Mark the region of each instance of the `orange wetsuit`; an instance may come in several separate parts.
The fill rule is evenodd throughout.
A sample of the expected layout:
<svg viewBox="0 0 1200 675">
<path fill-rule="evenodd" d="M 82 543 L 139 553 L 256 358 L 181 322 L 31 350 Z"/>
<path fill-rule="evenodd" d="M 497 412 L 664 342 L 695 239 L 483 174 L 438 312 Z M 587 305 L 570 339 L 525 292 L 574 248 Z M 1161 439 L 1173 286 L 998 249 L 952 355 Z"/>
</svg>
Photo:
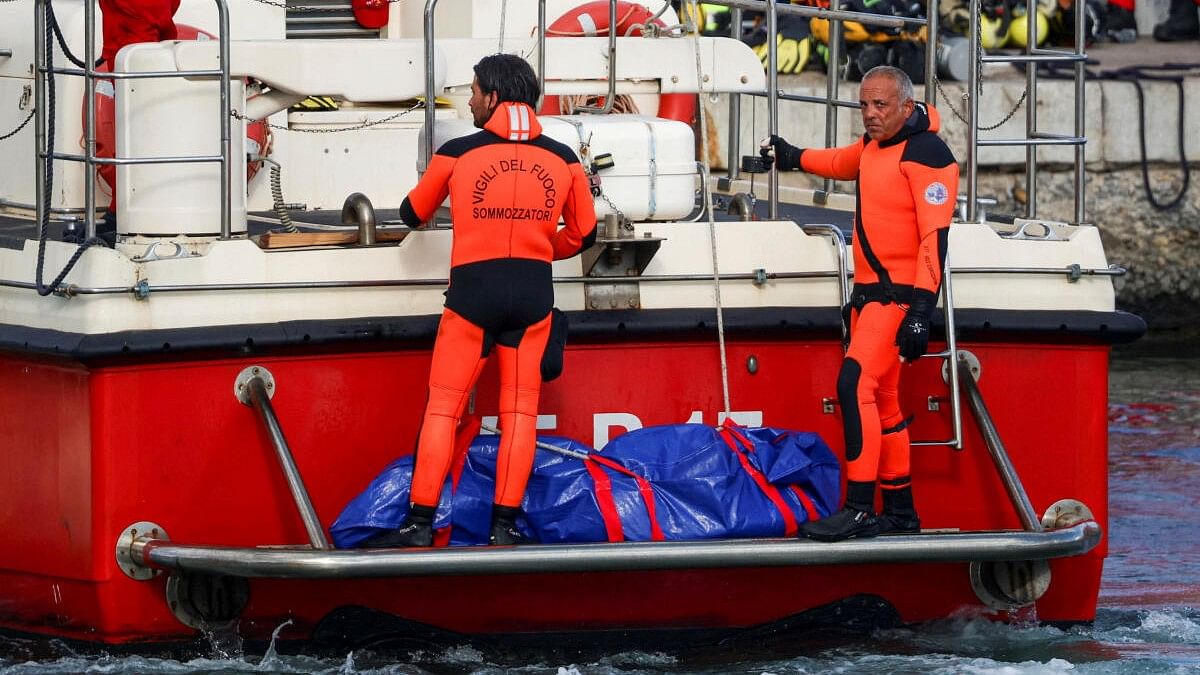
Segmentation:
<svg viewBox="0 0 1200 675">
<path fill-rule="evenodd" d="M 854 484 L 870 483 L 871 503 L 857 505 L 860 510 L 872 509 L 874 482 L 878 476 L 885 491 L 909 486 L 910 449 L 906 422 L 897 400 L 900 365 L 896 334 L 911 301 L 920 296 L 935 304 L 945 257 L 948 229 L 953 213 L 958 184 L 958 167 L 950 150 L 936 134 L 940 124 L 936 110 L 918 104 L 897 135 L 881 143 L 866 137 L 840 148 L 803 150 L 799 168 L 821 176 L 841 180 L 858 180 L 854 243 L 854 290 L 852 294 L 851 342 L 839 375 L 838 392 L 842 407 L 849 481 L 848 501 L 855 496 Z"/>
<path fill-rule="evenodd" d="M 549 333 L 553 296 L 551 261 L 576 255 L 594 242 L 596 218 L 588 181 L 573 150 L 544 136 L 532 108 L 522 103 L 502 102 L 480 132 L 447 142 L 436 152 L 423 177 L 401 205 L 401 218 L 412 227 L 426 222 L 449 193 L 454 227 L 449 289 L 433 353 L 427 402 L 419 438 L 411 498 L 413 504 L 436 506 L 450 464 L 456 426 L 491 349 L 498 349 L 501 381 L 499 409 L 502 434 L 497 463 L 496 505 L 519 507 L 534 457 L 537 408 L 541 382 L 540 364 Z M 566 227 L 557 228 L 561 216 Z"/>
</svg>

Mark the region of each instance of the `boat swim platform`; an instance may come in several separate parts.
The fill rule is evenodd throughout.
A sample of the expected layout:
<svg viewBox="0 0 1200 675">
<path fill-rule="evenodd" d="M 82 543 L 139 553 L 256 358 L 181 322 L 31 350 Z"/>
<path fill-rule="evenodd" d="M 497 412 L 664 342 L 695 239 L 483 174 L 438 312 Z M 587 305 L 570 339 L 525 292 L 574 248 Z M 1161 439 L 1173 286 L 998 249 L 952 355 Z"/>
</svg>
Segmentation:
<svg viewBox="0 0 1200 675">
<path fill-rule="evenodd" d="M 136 579 L 150 579 L 156 569 L 251 578 L 340 579 L 391 577 L 600 572 L 718 568 L 875 564 L 1018 562 L 1077 556 L 1092 550 L 1101 540 L 1102 530 L 1098 523 L 1088 520 L 1055 530 L 968 532 L 936 530 L 915 534 L 891 535 L 829 543 L 793 538 L 708 540 L 672 542 L 640 542 L 394 549 L 318 549 L 307 546 L 228 547 L 184 544 L 170 541 L 165 530 L 147 521 L 131 525 L 117 542 L 116 555 L 122 571 Z"/>
<path fill-rule="evenodd" d="M 1088 71 L 1102 77 L 1089 79 L 1086 86 L 1086 161 L 1091 168 L 1139 164 L 1143 160 L 1140 146 L 1139 97 L 1132 81 L 1109 79 L 1116 70 L 1141 67 L 1148 76 L 1181 78 L 1184 98 L 1184 150 L 1193 164 L 1200 159 L 1200 40 L 1163 44 L 1143 35 L 1135 44 L 1099 43 L 1088 48 Z M 1025 89 L 1025 65 L 986 63 L 981 73 L 983 92 L 979 99 L 979 126 L 988 127 L 1014 114 L 995 130 L 980 131 L 980 139 L 1024 137 L 1026 110 L 1022 100 Z M 1179 84 L 1161 79 L 1141 79 L 1144 100 L 1146 162 L 1178 164 Z M 1037 111 L 1039 132 L 1074 134 L 1074 83 L 1069 79 L 1051 79 L 1042 72 L 1038 79 Z M 825 105 L 780 101 L 778 133 L 801 148 L 825 146 Z M 935 94 L 942 125 L 941 136 L 960 160 L 966 157 L 967 125 L 955 116 L 946 100 L 963 112 L 966 82 L 941 81 L 943 92 Z M 705 99 L 709 122 L 713 171 L 726 170 L 729 108 L 727 95 Z M 741 95 L 741 154 L 750 154 L 767 134 L 766 99 Z M 797 75 L 779 75 L 780 91 L 824 98 L 826 94 L 826 73 L 817 69 Z M 1018 146 L 979 148 L 980 170 L 1024 167 L 1026 149 Z M 864 133 L 858 110 L 842 107 L 838 112 L 836 145 L 847 144 Z M 1073 163 L 1074 148 L 1067 146 L 1046 146 L 1038 149 L 1039 163 Z M 857 101 L 858 82 L 841 82 L 838 97 L 844 101 Z M 1148 69 L 1167 64 L 1191 65 L 1192 68 Z M 924 85 L 914 85 L 917 98 L 924 98 Z M 1074 71 L 1063 70 L 1064 77 Z"/>
</svg>

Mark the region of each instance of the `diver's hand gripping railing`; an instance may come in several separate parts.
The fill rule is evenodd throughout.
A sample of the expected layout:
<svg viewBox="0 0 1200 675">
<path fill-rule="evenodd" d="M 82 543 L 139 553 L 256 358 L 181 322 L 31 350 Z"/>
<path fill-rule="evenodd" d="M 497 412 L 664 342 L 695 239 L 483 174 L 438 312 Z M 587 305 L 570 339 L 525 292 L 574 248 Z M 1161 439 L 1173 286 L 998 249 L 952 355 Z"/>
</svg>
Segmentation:
<svg viewBox="0 0 1200 675">
<path fill-rule="evenodd" d="M 331 548 L 308 494 L 285 437 L 280 423 L 270 402 L 275 390 L 274 378 L 268 370 L 260 366 L 251 366 L 241 371 L 235 382 L 235 395 L 242 404 L 252 407 L 258 412 L 272 443 L 313 549 L 324 550 Z"/>
</svg>

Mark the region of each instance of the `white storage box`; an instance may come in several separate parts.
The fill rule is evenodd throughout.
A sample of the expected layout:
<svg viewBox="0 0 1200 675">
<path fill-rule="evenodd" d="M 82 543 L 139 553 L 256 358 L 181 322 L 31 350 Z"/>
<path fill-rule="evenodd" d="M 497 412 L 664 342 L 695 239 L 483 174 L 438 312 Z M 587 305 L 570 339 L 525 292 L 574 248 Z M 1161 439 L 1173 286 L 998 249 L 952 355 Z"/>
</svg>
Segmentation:
<svg viewBox="0 0 1200 675">
<path fill-rule="evenodd" d="M 544 134 L 565 144 L 579 154 L 581 139 L 590 140 L 590 157 L 610 152 L 613 158 L 613 167 L 598 171 L 604 196 L 633 221 L 676 220 L 685 217 L 693 210 L 698 179 L 694 154 L 694 136 L 690 127 L 682 122 L 639 115 L 604 115 L 539 116 Z M 452 139 L 478 132 L 470 120 L 440 120 L 435 123 L 435 148 Z M 613 211 L 604 198 L 596 198 L 595 205 L 598 220 Z"/>
</svg>

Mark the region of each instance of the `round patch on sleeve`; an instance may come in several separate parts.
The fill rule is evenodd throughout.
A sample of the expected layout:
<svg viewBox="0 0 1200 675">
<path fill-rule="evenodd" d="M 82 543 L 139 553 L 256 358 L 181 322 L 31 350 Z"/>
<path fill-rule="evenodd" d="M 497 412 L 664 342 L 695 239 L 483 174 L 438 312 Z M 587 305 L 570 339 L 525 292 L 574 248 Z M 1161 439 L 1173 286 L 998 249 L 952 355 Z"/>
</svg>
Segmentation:
<svg viewBox="0 0 1200 675">
<path fill-rule="evenodd" d="M 926 202 L 932 205 L 940 205 L 945 203 L 948 198 L 948 191 L 945 185 L 939 182 L 932 182 L 926 189 L 924 195 Z"/>
</svg>

